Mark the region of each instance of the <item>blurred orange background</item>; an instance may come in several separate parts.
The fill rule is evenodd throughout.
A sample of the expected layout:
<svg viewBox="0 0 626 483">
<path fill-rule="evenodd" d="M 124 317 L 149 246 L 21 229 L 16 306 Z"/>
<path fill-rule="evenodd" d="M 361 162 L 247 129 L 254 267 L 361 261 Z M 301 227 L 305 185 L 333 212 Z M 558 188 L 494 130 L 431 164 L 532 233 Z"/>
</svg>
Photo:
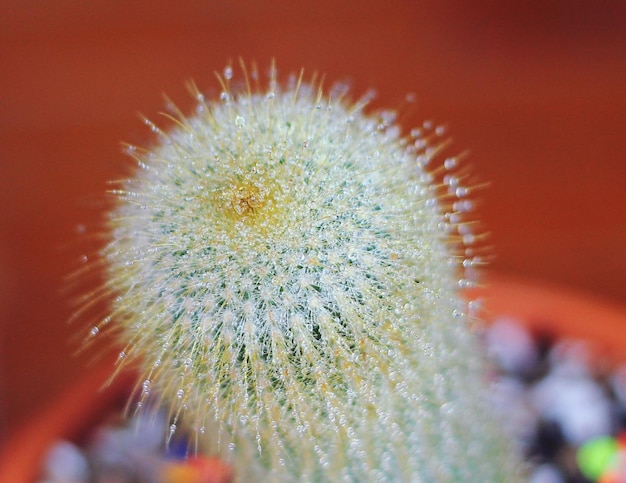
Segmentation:
<svg viewBox="0 0 626 483">
<path fill-rule="evenodd" d="M 95 247 L 89 232 L 101 217 L 100 201 L 107 180 L 120 177 L 127 163 L 119 142 L 149 145 L 153 138 L 137 116 L 138 111 L 156 120 L 164 105 L 164 92 L 186 111 L 192 104 L 184 83 L 192 78 L 208 94 L 218 87 L 213 73 L 240 56 L 265 68 L 275 57 L 280 74 L 300 71 L 325 73 L 327 81 L 350 80 L 356 97 L 371 87 L 377 90 L 376 106 L 399 107 L 408 93 L 416 94 L 416 102 L 404 121 L 408 128 L 428 118 L 447 125 L 457 151 L 470 150 L 470 162 L 481 179 L 491 181 L 478 210 L 495 246 L 492 269 L 569 285 L 622 303 L 626 298 L 626 189 L 626 2 L 589 0 L 499 1 L 440 0 L 436 2 L 381 0 L 295 2 L 290 0 L 208 1 L 75 1 L 0 0 L 0 385 L 2 432 L 6 438 L 81 372 L 88 357 L 72 357 L 75 347 L 67 341 L 80 328 L 66 324 L 72 312 L 70 297 L 63 292 L 65 278 L 77 265 L 82 255 Z"/>
</svg>

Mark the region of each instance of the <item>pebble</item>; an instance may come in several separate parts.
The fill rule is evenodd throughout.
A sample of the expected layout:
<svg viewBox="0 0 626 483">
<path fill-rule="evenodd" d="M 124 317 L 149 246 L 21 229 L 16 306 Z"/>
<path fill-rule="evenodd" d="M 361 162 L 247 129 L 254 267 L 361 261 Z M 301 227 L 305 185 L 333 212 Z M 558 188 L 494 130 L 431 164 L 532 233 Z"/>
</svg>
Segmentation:
<svg viewBox="0 0 626 483">
<path fill-rule="evenodd" d="M 496 362 L 500 370 L 509 373 L 523 376 L 528 374 L 536 368 L 539 356 L 538 350 L 532 337 L 520 324 L 510 318 L 506 317 L 494 321 L 490 326 L 486 334 L 486 341 L 488 353 L 492 359 Z"/>
<path fill-rule="evenodd" d="M 553 421 L 559 425 L 567 442 L 572 445 L 579 446 L 591 438 L 611 433 L 613 424 L 612 409 L 608 396 L 598 383 L 588 377 L 567 375 L 556 372 L 552 372 L 530 389 L 532 403 L 539 416 L 545 420 Z"/>
<path fill-rule="evenodd" d="M 532 470 L 529 480 L 529 483 L 565 483 L 564 477 L 562 473 L 558 468 L 551 464 L 541 464 Z"/>
<path fill-rule="evenodd" d="M 87 459 L 83 452 L 75 445 L 68 441 L 62 440 L 55 443 L 49 450 L 43 464 L 43 476 L 42 483 L 86 483 L 90 481 L 91 473 Z"/>
</svg>

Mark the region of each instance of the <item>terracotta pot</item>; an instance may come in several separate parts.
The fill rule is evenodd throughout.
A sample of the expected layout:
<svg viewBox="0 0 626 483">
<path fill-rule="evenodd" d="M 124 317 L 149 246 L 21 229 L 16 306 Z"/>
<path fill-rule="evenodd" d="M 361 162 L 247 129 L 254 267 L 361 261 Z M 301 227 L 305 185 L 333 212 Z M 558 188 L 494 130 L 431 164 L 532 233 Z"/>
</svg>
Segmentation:
<svg viewBox="0 0 626 483">
<path fill-rule="evenodd" d="M 479 296 L 483 298 L 487 319 L 497 316 L 509 316 L 517 318 L 533 331 L 588 340 L 604 354 L 609 354 L 618 360 L 626 360 L 626 308 L 610 304 L 602 300 L 555 286 L 491 274 L 488 286 L 471 290 L 468 295 L 472 297 Z M 103 387 L 111 373 L 111 360 L 104 360 L 94 368 L 29 424 L 9 443 L 0 455 L 0 482 L 30 482 L 37 477 L 43 456 L 50 445 L 59 438 L 78 440 L 89 432 L 92 427 L 112 412 L 123 407 L 133 383 L 133 374 L 122 374 L 109 385 Z M 216 462 L 216 472 L 222 475 L 223 468 Z"/>
</svg>

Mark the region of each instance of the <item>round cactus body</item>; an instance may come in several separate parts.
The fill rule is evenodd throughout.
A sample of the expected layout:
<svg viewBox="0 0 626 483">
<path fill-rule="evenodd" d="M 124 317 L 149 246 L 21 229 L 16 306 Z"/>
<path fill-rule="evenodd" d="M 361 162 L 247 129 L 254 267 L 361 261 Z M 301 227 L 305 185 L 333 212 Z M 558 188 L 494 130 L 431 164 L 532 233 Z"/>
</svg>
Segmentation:
<svg viewBox="0 0 626 483">
<path fill-rule="evenodd" d="M 463 217 L 470 207 L 462 177 L 454 175 L 457 158 L 448 158 L 440 168 L 426 168 L 438 147 L 436 128 L 417 130 L 404 139 L 389 113 L 364 114 L 365 101 L 349 102 L 340 88 L 325 95 L 319 86 L 295 80 L 280 87 L 273 73 L 268 88 L 231 88 L 229 68 L 220 100 L 208 102 L 199 93 L 197 111 L 191 116 L 178 116 L 177 123 L 167 134 L 159 131 L 160 143 L 148 151 L 134 149 L 138 170 L 115 191 L 117 202 L 109 217 L 111 239 L 103 252 L 106 269 L 106 290 L 115 294 L 109 319 L 124 347 L 123 359 L 138 361 L 144 374 L 140 389 L 144 396 L 156 392 L 170 410 L 174 425 L 184 425 L 193 431 L 200 451 L 219 455 L 231 463 L 240 481 L 514 481 L 517 463 L 488 406 L 483 360 L 458 289 L 468 282 L 463 272 L 481 261 L 470 248 L 475 236 Z"/>
</svg>

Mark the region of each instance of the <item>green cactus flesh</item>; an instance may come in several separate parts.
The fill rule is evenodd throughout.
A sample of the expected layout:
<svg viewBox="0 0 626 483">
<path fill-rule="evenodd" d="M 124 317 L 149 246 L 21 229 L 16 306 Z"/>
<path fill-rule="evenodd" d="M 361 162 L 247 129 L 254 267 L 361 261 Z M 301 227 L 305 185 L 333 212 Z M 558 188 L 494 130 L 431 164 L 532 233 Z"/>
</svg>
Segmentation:
<svg viewBox="0 0 626 483">
<path fill-rule="evenodd" d="M 518 464 L 487 403 L 484 362 L 458 289 L 468 280 L 462 273 L 480 261 L 471 250 L 475 236 L 463 220 L 469 205 L 461 176 L 453 175 L 457 158 L 449 158 L 438 169 L 426 166 L 441 145 L 435 129 L 416 131 L 404 139 L 389 113 L 364 113 L 365 101 L 350 102 L 339 88 L 326 95 L 318 85 L 295 80 L 280 87 L 273 74 L 267 88 L 230 88 L 227 74 L 221 99 L 209 102 L 198 93 L 197 111 L 191 116 L 177 115 L 176 125 L 166 133 L 150 124 L 161 140 L 152 150 L 132 149 L 139 168 L 114 191 L 116 204 L 109 216 L 110 240 L 103 252 L 106 269 L 106 292 L 114 294 L 109 320 L 124 347 L 124 362 L 138 360 L 144 375 L 138 387 L 144 398 L 152 391 L 169 410 L 175 425 L 186 425 L 193 433 L 200 451 L 221 456 L 232 465 L 239 481 L 514 481 Z"/>
</svg>

